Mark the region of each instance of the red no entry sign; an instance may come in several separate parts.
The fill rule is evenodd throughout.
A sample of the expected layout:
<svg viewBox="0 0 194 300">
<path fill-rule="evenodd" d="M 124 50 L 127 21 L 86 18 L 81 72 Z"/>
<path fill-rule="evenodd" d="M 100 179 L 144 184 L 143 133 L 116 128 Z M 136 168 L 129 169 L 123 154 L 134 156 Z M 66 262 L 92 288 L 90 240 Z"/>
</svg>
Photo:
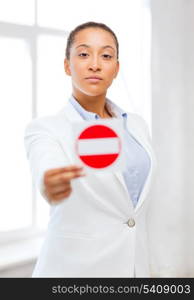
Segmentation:
<svg viewBox="0 0 194 300">
<path fill-rule="evenodd" d="M 116 161 L 120 154 L 121 150 L 121 141 L 119 137 L 115 131 L 111 128 L 105 125 L 93 125 L 84 129 L 80 134 L 77 139 L 76 144 L 76 152 L 81 161 L 88 166 L 94 168 L 99 169 L 107 167 L 111 165 Z"/>
</svg>

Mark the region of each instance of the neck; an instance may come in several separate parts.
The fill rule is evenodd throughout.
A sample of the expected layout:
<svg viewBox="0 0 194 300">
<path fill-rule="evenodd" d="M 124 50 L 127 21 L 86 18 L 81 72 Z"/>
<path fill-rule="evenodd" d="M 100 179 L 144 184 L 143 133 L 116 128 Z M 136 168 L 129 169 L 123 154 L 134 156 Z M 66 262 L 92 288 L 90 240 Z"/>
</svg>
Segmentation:
<svg viewBox="0 0 194 300">
<path fill-rule="evenodd" d="M 73 96 L 85 110 L 98 114 L 101 118 L 105 118 L 110 117 L 110 115 L 107 110 L 105 106 L 106 100 L 106 94 L 104 94 L 96 96 L 90 96 L 77 92 L 79 91 L 74 91 L 73 94 Z"/>
</svg>

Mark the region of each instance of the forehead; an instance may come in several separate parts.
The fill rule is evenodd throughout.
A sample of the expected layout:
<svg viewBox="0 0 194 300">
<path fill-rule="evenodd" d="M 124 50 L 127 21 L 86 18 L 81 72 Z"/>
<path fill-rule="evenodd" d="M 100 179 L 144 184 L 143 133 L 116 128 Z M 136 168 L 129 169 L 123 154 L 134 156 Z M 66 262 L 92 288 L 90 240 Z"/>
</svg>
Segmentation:
<svg viewBox="0 0 194 300">
<path fill-rule="evenodd" d="M 83 29 L 77 33 L 76 34 L 74 40 L 73 46 L 75 47 L 79 45 L 80 44 L 87 44 L 91 46 L 103 46 L 108 44 L 109 45 L 115 48 L 116 48 L 115 40 L 111 33 L 103 29 L 99 28 L 91 28 L 93 27 L 89 28 Z"/>
</svg>

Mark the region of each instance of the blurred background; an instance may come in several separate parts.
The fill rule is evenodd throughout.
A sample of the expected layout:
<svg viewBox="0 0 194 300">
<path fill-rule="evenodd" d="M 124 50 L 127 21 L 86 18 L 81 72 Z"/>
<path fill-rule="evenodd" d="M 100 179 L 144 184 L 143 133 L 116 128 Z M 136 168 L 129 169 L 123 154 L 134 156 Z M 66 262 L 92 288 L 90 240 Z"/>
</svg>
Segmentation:
<svg viewBox="0 0 194 300">
<path fill-rule="evenodd" d="M 193 87 L 194 77 L 194 0 L 124 0 L 120 1 L 102 0 L 95 2 L 88 0 L 27 0 L 0 0 L 0 95 L 1 107 L 0 114 L 1 152 L 0 159 L 1 171 L 0 175 L 1 185 L 0 216 L 0 277 L 30 277 L 44 238 L 49 216 L 49 206 L 36 189 L 33 183 L 23 143 L 24 131 L 27 124 L 34 118 L 55 113 L 66 104 L 71 93 L 71 82 L 64 72 L 63 64 L 67 35 L 75 26 L 88 21 L 102 22 L 111 27 L 118 37 L 120 48 L 120 72 L 109 91 L 107 96 L 125 110 L 140 114 L 147 122 L 158 162 L 158 169 L 154 184 L 149 194 L 150 200 L 149 213 L 149 240 L 152 277 L 194 277 L 194 262 L 193 258 L 194 248 L 194 190 L 192 168 L 194 164 L 194 141 L 193 137 L 194 127 L 194 91 Z"/>
</svg>

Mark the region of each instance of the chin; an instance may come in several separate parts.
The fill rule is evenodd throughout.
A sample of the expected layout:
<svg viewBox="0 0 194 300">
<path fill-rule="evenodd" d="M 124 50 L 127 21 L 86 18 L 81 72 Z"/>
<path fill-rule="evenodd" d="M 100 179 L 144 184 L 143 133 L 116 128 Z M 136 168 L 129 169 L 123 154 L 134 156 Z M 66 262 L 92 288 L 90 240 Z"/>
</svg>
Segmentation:
<svg viewBox="0 0 194 300">
<path fill-rule="evenodd" d="M 91 93 L 87 92 L 89 93 L 83 93 L 86 94 L 88 96 L 92 97 L 96 97 L 101 95 L 105 93 Z"/>
<path fill-rule="evenodd" d="M 105 90 L 94 91 L 83 89 L 85 90 L 81 90 L 81 92 L 88 96 L 93 97 L 99 96 L 103 94 L 106 94 L 107 91 Z"/>
</svg>

